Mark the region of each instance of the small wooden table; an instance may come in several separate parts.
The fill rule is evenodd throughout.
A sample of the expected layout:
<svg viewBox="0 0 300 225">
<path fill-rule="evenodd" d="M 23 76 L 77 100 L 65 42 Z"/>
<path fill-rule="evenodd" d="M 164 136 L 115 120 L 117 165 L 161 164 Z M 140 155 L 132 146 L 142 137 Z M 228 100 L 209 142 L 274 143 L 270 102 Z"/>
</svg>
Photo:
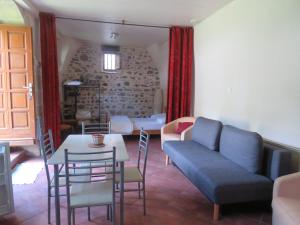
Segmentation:
<svg viewBox="0 0 300 225">
<path fill-rule="evenodd" d="M 48 165 L 54 165 L 54 172 L 55 194 L 55 203 L 56 221 L 56 225 L 61 225 L 60 216 L 60 210 L 59 187 L 59 175 L 58 177 L 59 169 L 59 165 L 65 164 L 64 149 L 67 149 L 73 152 L 84 152 L 82 151 L 90 152 L 112 150 L 113 147 L 116 147 L 116 160 L 120 166 L 120 225 L 124 225 L 124 162 L 129 160 L 129 158 L 125 144 L 122 135 L 118 134 L 106 134 L 104 140 L 105 146 L 100 148 L 92 148 L 88 146 L 92 141 L 92 135 L 69 135 L 66 139 L 48 161 Z"/>
</svg>

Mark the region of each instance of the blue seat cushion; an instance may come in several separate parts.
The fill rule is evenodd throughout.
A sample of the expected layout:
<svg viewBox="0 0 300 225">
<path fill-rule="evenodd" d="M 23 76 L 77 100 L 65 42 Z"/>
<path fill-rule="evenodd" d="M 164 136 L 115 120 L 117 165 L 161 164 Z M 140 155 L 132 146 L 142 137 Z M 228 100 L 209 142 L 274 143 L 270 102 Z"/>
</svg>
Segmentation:
<svg viewBox="0 0 300 225">
<path fill-rule="evenodd" d="M 167 141 L 164 145 L 164 150 L 171 159 L 187 178 L 209 199 L 213 202 L 218 204 L 222 204 L 242 202 L 262 200 L 269 200 L 272 196 L 272 188 L 273 184 L 271 180 L 263 176 L 251 173 L 230 160 L 224 157 L 216 151 L 211 151 L 202 145 L 194 141 Z"/>
<path fill-rule="evenodd" d="M 257 133 L 244 130 L 236 128 L 228 125 L 223 127 L 221 134 L 220 145 L 220 153 L 225 157 L 229 159 L 247 170 L 252 173 L 260 173 L 262 169 L 263 149 L 263 141 L 261 136 Z"/>
<path fill-rule="evenodd" d="M 204 146 L 209 149 L 214 151 L 219 149 L 219 146 L 220 136 L 222 128 L 222 123 L 219 121 L 209 119 L 202 117 L 198 117 L 196 120 L 194 125 L 192 129 L 192 140 L 193 140 Z"/>
</svg>

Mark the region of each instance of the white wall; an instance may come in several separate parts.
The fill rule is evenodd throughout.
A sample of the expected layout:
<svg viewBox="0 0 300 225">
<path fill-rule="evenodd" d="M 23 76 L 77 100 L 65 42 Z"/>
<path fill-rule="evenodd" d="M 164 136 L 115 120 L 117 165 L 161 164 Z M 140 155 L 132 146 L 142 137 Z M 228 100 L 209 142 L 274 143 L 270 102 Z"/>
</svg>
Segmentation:
<svg viewBox="0 0 300 225">
<path fill-rule="evenodd" d="M 281 143 L 300 148 L 300 0 L 235 0 L 204 21 L 195 26 L 195 105 L 194 114 L 222 120 L 225 124 L 231 124 L 243 128 L 258 132 L 265 138 Z"/>
<path fill-rule="evenodd" d="M 160 77 L 160 84 L 161 88 L 163 91 L 163 110 L 164 110 L 167 104 L 167 89 L 168 75 L 168 71 L 169 51 L 169 42 L 167 41 L 161 44 L 153 44 L 147 48 L 148 51 L 152 58 L 154 63 L 158 69 Z"/>
</svg>

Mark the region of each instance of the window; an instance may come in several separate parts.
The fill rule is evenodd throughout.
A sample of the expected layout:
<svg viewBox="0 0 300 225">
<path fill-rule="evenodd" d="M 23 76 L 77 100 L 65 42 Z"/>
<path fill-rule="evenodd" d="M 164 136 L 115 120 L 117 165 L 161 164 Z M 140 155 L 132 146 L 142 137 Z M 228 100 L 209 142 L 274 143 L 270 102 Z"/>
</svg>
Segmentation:
<svg viewBox="0 0 300 225">
<path fill-rule="evenodd" d="M 115 53 L 107 52 L 103 54 L 103 71 L 106 72 L 115 72 L 120 69 L 120 55 L 117 53 Z"/>
</svg>

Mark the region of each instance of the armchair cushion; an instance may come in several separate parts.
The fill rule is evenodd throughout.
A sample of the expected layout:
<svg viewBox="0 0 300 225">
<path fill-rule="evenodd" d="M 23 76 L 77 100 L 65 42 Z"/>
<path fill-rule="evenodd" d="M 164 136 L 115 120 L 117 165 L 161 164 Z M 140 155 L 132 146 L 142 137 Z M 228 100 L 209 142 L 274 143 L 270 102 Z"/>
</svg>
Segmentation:
<svg viewBox="0 0 300 225">
<path fill-rule="evenodd" d="M 299 190 L 300 184 L 300 172 L 296 172 L 298 173 L 295 173 L 279 177 L 275 181 L 273 193 L 273 197 L 274 199 L 278 197 L 284 197 L 293 199 L 297 199 L 300 205 L 300 194 Z"/>
<path fill-rule="evenodd" d="M 299 199 L 295 199 L 282 197 L 278 197 L 274 199 L 273 200 L 272 204 L 273 212 L 273 224 L 276 225 L 296 225 L 300 224 L 300 218 L 299 214 L 300 210 L 300 203 Z"/>
<path fill-rule="evenodd" d="M 193 125 L 193 122 L 179 122 L 177 128 L 175 132 L 178 134 L 180 134 L 189 127 Z"/>
<path fill-rule="evenodd" d="M 179 140 L 181 140 L 181 138 L 180 134 L 172 133 L 165 133 L 164 136 L 164 141 Z"/>
</svg>

